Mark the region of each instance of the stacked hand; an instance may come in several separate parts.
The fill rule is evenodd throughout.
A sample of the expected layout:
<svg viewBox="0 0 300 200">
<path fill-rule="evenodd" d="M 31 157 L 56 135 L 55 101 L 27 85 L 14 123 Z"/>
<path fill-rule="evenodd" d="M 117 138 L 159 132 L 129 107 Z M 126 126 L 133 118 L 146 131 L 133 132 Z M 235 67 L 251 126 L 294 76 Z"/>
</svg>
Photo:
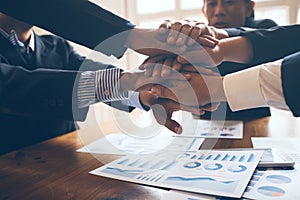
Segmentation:
<svg viewBox="0 0 300 200">
<path fill-rule="evenodd" d="M 216 66 L 222 62 L 224 57 L 223 53 L 219 47 L 219 40 L 228 37 L 225 31 L 211 27 L 205 24 L 188 21 L 176 22 L 165 21 L 157 31 L 148 31 L 148 39 L 142 40 L 136 39 L 131 45 L 132 48 L 136 43 L 144 47 L 134 49 L 138 52 L 150 56 L 139 68 L 146 71 L 142 73 L 129 74 L 126 82 L 131 84 L 121 84 L 122 86 L 138 91 L 149 91 L 140 93 L 140 98 L 142 103 L 152 108 L 155 117 L 157 121 L 176 133 L 180 133 L 182 130 L 181 126 L 175 121 L 171 119 L 173 111 L 184 110 L 200 115 L 207 111 L 211 111 L 216 109 L 221 101 L 225 100 L 225 95 L 223 89 L 222 78 L 218 73 L 211 70 L 211 67 Z M 147 49 L 147 43 L 152 43 Z M 126 81 L 126 74 L 124 77 Z"/>
</svg>

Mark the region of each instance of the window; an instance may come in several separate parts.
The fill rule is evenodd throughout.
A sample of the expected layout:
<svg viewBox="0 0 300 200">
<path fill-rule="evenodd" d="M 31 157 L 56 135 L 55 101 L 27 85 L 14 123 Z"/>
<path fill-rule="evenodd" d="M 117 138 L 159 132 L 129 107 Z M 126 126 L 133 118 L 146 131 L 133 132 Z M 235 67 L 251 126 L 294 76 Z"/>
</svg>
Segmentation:
<svg viewBox="0 0 300 200">
<path fill-rule="evenodd" d="M 162 20 L 167 19 L 196 19 L 200 21 L 205 21 L 205 19 L 201 12 L 201 8 L 203 4 L 203 0 L 162 0 L 164 1 L 156 0 L 149 1 L 145 0 L 127 0 L 127 17 L 137 24 L 142 27 L 156 27 Z M 299 12 L 300 0 L 255 0 L 255 14 L 257 19 L 262 18 L 268 18 L 272 19 L 281 25 L 293 24 L 299 22 L 300 15 Z"/>
</svg>

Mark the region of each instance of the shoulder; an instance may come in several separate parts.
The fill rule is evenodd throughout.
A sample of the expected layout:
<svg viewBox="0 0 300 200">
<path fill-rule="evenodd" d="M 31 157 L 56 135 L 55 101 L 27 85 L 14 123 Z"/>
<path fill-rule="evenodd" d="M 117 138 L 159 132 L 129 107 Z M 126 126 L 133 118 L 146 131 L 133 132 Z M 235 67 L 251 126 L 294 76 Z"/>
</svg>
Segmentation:
<svg viewBox="0 0 300 200">
<path fill-rule="evenodd" d="M 258 29 L 265 29 L 270 28 L 276 26 L 278 26 L 276 22 L 270 19 L 261 19 L 257 20 L 251 19 L 246 21 L 246 27 Z"/>
<path fill-rule="evenodd" d="M 36 35 L 36 41 L 37 45 L 41 45 L 45 47 L 47 49 L 54 49 L 58 50 L 59 49 L 63 51 L 72 51 L 73 48 L 72 47 L 68 41 L 63 38 L 60 37 L 55 35 L 42 35 L 40 36 Z"/>
<path fill-rule="evenodd" d="M 36 35 L 36 38 L 42 42 L 46 45 L 55 45 L 53 46 L 62 45 L 68 46 L 70 45 L 68 41 L 58 36 L 54 35 L 42 35 L 40 36 Z"/>
</svg>

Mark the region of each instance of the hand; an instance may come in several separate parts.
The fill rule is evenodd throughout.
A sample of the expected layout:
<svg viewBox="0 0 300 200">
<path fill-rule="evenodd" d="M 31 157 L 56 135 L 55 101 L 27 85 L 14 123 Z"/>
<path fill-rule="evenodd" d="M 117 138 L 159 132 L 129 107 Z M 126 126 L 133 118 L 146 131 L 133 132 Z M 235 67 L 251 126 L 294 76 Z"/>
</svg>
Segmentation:
<svg viewBox="0 0 300 200">
<path fill-rule="evenodd" d="M 139 67 L 140 70 L 145 70 L 145 76 L 151 77 L 149 76 L 158 77 L 162 77 L 164 78 L 170 76 L 172 70 L 179 71 L 182 69 L 182 64 L 178 62 L 175 55 L 171 56 L 166 56 L 162 55 L 164 56 L 156 56 L 147 58 Z"/>
<path fill-rule="evenodd" d="M 223 62 L 224 60 L 224 52 L 222 47 L 222 43 L 219 43 L 219 44 L 212 48 L 207 47 L 197 46 L 190 50 L 177 57 L 177 62 L 183 64 L 191 64 L 194 66 L 198 66 L 213 67 L 217 66 Z"/>
<path fill-rule="evenodd" d="M 138 69 L 145 70 L 145 76 L 149 76 L 148 77 L 152 76 L 158 78 L 160 77 L 165 78 L 169 76 L 173 72 L 171 71 L 180 72 L 190 72 L 203 74 L 208 75 L 218 76 L 220 74 L 216 72 L 215 72 L 208 68 L 206 68 L 199 66 L 194 66 L 190 64 L 183 65 L 177 61 L 176 56 L 167 56 L 169 57 L 163 56 L 157 56 L 153 57 L 150 57 L 144 61 L 142 65 L 140 65 Z"/>
<path fill-rule="evenodd" d="M 146 91 L 150 90 L 153 85 L 160 84 L 170 79 L 175 80 L 182 81 L 186 81 L 190 79 L 192 77 L 188 74 L 173 73 L 167 78 L 157 77 L 149 76 L 151 77 L 146 76 L 143 72 L 132 73 L 126 72 L 121 74 L 121 76 L 119 80 L 120 91 L 121 91 L 125 92 L 130 90 L 135 91 Z"/>
<path fill-rule="evenodd" d="M 172 22 L 170 20 L 166 20 L 160 25 L 159 29 L 161 33 L 168 33 L 168 36 L 167 40 L 168 44 L 176 44 L 177 46 L 181 46 L 185 44 L 189 46 L 193 45 L 196 42 L 204 46 L 212 47 L 216 45 L 217 44 L 219 39 L 221 39 L 229 37 L 226 31 L 225 31 L 221 29 L 217 29 L 204 23 L 194 21 L 184 20 Z M 185 37 L 188 36 L 190 37 Z"/>
<path fill-rule="evenodd" d="M 140 92 L 140 99 L 143 104 L 146 105 L 151 108 L 153 113 L 156 120 L 159 124 L 163 125 L 172 131 L 178 134 L 182 133 L 182 128 L 180 124 L 174 120 L 170 119 L 172 118 L 172 114 L 176 111 L 181 110 L 187 111 L 197 115 L 201 115 L 204 114 L 204 110 L 200 109 L 196 107 L 191 107 L 183 105 L 180 105 L 180 104 L 169 99 L 159 98 L 155 96 L 148 92 Z"/>
<path fill-rule="evenodd" d="M 186 46 L 184 45 L 180 47 L 175 47 L 177 46 L 169 44 L 165 41 L 167 40 L 167 35 L 166 34 L 162 34 L 158 29 L 144 29 L 134 28 L 129 32 L 126 44 L 125 45 L 130 48 L 139 53 L 150 56 L 155 56 L 163 54 L 170 55 L 174 55 L 172 54 L 178 55 L 182 53 L 186 50 Z"/>
<path fill-rule="evenodd" d="M 183 81 L 169 80 L 163 85 L 156 85 L 151 88 L 151 93 L 156 96 L 163 98 L 168 98 L 172 100 L 188 106 L 194 106 L 201 107 L 207 105 L 207 104 L 218 103 L 222 101 L 226 101 L 226 97 L 223 88 L 223 81 L 222 77 L 218 76 L 209 76 L 203 75 L 196 73 L 190 73 L 191 77 L 190 81 Z"/>
</svg>

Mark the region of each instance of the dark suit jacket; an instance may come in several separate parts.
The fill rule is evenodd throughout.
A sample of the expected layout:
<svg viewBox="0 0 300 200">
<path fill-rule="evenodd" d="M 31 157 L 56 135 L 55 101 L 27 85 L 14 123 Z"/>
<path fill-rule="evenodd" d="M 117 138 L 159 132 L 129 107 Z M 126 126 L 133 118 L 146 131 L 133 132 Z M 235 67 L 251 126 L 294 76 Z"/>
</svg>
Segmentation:
<svg viewBox="0 0 300 200">
<path fill-rule="evenodd" d="M 128 21 L 94 4 L 87 0 L 28 0 L 24 1 L 14 0 L 0 0 L 0 12 L 4 13 L 27 23 L 41 27 L 51 32 L 64 38 L 93 49 L 105 40 L 121 32 L 129 30 L 133 28 L 133 25 Z M 98 47 L 98 50 L 108 55 L 114 55 L 118 57 L 122 55 L 126 49 L 124 46 L 125 39 L 127 36 L 126 32 L 120 36 L 114 38 L 108 43 Z"/>
<path fill-rule="evenodd" d="M 73 97 L 73 90 L 77 85 L 78 65 L 69 64 L 67 68 L 58 68 L 56 64 L 51 67 L 42 68 L 40 67 L 33 70 L 30 65 L 30 70 L 19 64 L 10 64 L 15 59 L 8 61 L 6 56 L 1 55 L 0 74 L 0 113 L 15 116 L 32 116 L 33 120 L 38 119 L 34 117 L 42 117 L 55 118 L 61 120 L 84 120 L 87 112 L 88 108 L 78 109 L 76 102 L 76 92 Z M 65 38 L 93 49 L 103 41 L 112 36 L 121 32 L 132 29 L 133 25 L 128 21 L 113 14 L 86 0 L 30 0 L 26 1 L 10 0 L 0 0 L 0 11 L 6 14 L 25 22 L 41 27 Z M 122 37 L 114 38 L 111 42 L 96 49 L 108 55 L 113 55 L 117 57 L 121 56 L 126 49 L 123 45 L 128 34 L 123 34 Z M 62 55 L 65 60 L 73 57 L 66 52 L 64 52 L 65 44 L 62 40 L 59 47 L 54 47 L 48 43 L 44 46 L 53 48 L 59 51 L 58 55 Z M 126 111 L 133 110 L 118 102 L 114 102 L 113 106 Z M 45 53 L 41 56 L 46 58 L 49 54 Z M 83 58 L 77 57 L 79 61 Z M 75 58 L 74 62 L 78 64 Z"/>
<path fill-rule="evenodd" d="M 203 116 L 202 114 L 201 118 L 208 119 L 216 119 L 239 120 L 248 120 L 255 119 L 267 116 L 270 116 L 270 109 L 265 107 L 263 108 L 257 108 L 240 111 L 233 112 L 230 108 L 228 104 L 226 102 L 222 102 L 217 110 L 213 112 L 206 112 Z M 252 29 L 256 29 L 263 28 L 265 29 L 273 27 L 277 25 L 275 22 L 269 19 L 265 19 L 259 20 L 248 19 L 245 25 L 245 27 L 237 28 L 235 29 L 238 30 L 242 30 L 250 28 Z M 223 76 L 227 74 L 242 70 L 250 67 L 252 65 L 248 65 L 230 62 L 223 62 L 222 64 L 218 66 L 218 72 Z"/>
<path fill-rule="evenodd" d="M 283 58 L 283 63 L 281 68 L 281 72 L 283 91 L 285 99 L 287 104 L 291 110 L 294 116 L 299 117 L 300 115 L 300 80 L 299 76 L 300 72 L 300 44 L 299 39 L 300 29 L 300 25 L 294 25 L 290 26 L 275 27 L 267 30 L 262 30 L 243 32 L 242 30 L 239 34 L 247 37 L 251 41 L 254 51 L 254 57 L 253 59 L 254 63 L 268 62 Z"/>
<path fill-rule="evenodd" d="M 77 73 L 81 68 L 84 60 L 84 70 L 106 69 L 107 65 L 87 60 L 76 53 L 66 40 L 60 38 L 55 36 L 35 36 L 35 51 L 30 54 L 31 58 L 29 58 L 27 53 L 18 47 L 12 45 L 7 39 L 0 35 L 0 57 L 1 61 L 0 68 L 0 129 L 2 133 L 0 152 L 1 153 L 46 139 L 57 135 L 75 130 L 75 125 L 74 120 L 83 120 L 87 112 L 88 108 L 76 109 L 76 97 L 72 94 Z M 124 110 L 130 110 L 129 106 L 123 106 L 119 101 L 113 105 Z"/>
</svg>

